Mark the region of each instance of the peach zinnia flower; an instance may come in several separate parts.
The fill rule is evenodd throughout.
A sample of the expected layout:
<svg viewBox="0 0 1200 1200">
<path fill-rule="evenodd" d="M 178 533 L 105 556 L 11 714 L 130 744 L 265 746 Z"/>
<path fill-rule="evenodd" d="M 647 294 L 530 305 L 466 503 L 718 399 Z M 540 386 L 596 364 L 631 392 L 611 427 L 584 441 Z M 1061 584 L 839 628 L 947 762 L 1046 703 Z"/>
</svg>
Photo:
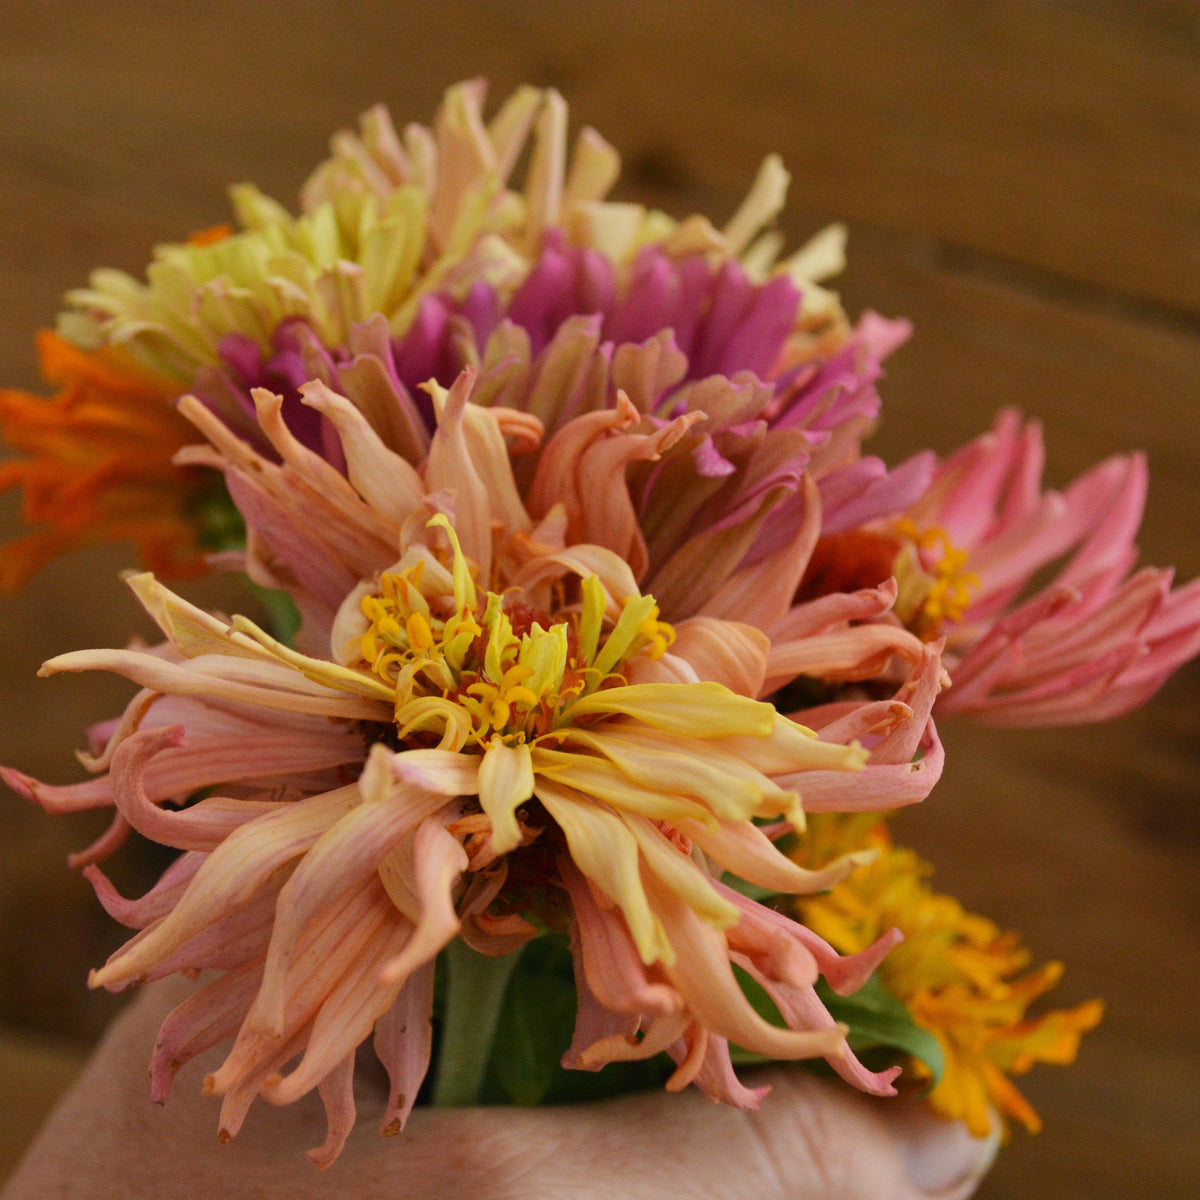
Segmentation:
<svg viewBox="0 0 1200 1200">
<path fill-rule="evenodd" d="M 889 474 L 879 461 L 861 457 L 858 444 L 880 406 L 873 384 L 881 359 L 904 330 L 877 317 L 866 317 L 833 355 L 816 354 L 797 329 L 800 293 L 786 277 L 755 286 L 735 263 L 714 272 L 702 259 L 672 263 L 655 249 L 640 258 L 632 283 L 593 315 L 550 319 L 578 289 L 580 273 L 613 279 L 578 253 L 550 246 L 542 262 L 554 283 L 532 277 L 513 302 L 527 328 L 491 308 L 494 296 L 477 289 L 480 312 L 446 308 L 441 297 L 431 298 L 409 336 L 391 340 L 381 319 L 356 328 L 348 362 L 325 353 L 302 323 L 289 326 L 278 353 L 269 360 L 238 356 L 244 369 L 206 377 L 201 399 L 225 425 L 238 429 L 253 409 L 251 383 L 283 380 L 310 365 L 352 403 L 293 381 L 282 412 L 305 446 L 353 477 L 357 468 L 340 450 L 351 427 L 419 468 L 427 456 L 435 412 L 421 385 L 432 372 L 449 384 L 464 363 L 475 372 L 471 402 L 499 411 L 519 443 L 513 471 L 521 501 L 535 520 L 561 504 L 566 540 L 602 545 L 625 559 L 641 589 L 655 594 L 668 621 L 696 615 L 733 618 L 757 626 L 772 642 L 763 696 L 801 674 L 841 683 L 885 676 L 893 687 L 922 660 L 922 639 L 886 616 L 896 593 L 881 577 L 851 597 L 824 597 L 814 605 L 795 605 L 796 590 L 821 529 L 893 512 L 918 498 L 927 473 L 926 455 Z M 667 315 L 674 328 L 656 326 Z"/>
<path fill-rule="evenodd" d="M 803 795 L 823 806 L 888 807 L 920 797 L 910 765 L 940 682 L 935 653 L 922 649 L 906 691 L 892 701 L 846 705 L 817 736 L 759 700 L 772 650 L 762 632 L 727 617 L 702 614 L 667 625 L 620 555 L 605 546 L 568 541 L 565 503 L 554 500 L 536 520 L 521 502 L 503 434 L 536 445 L 539 425 L 525 414 L 470 404 L 470 371 L 449 392 L 431 387 L 437 426 L 419 472 L 383 444 L 353 405 L 320 384 L 305 393 L 338 427 L 349 479 L 290 435 L 277 395 L 255 393 L 262 431 L 280 462 L 262 457 L 193 399 L 181 406 L 214 443 L 186 456 L 223 469 L 250 531 L 243 563 L 256 578 L 289 588 L 306 618 L 299 649 L 287 648 L 242 617 L 229 624 L 189 605 L 145 574 L 130 582 L 168 640 L 155 650 L 77 651 L 46 663 L 45 673 L 103 669 L 126 675 L 143 688 L 92 759 L 94 780 L 56 789 L 7 770 L 7 782 L 53 811 L 115 805 L 114 827 L 81 857 L 106 908 L 139 931 L 91 980 L 113 989 L 180 971 L 221 970 L 165 1020 L 154 1059 L 153 1095 L 164 1098 L 179 1064 L 230 1036 L 234 1045 L 205 1087 L 222 1098 L 221 1135 L 234 1135 L 255 1096 L 283 1104 L 317 1086 L 329 1113 L 329 1136 L 313 1161 L 332 1162 L 353 1124 L 351 1081 L 355 1048 L 370 1034 L 393 1082 L 385 1132 L 401 1126 L 427 1068 L 433 958 L 457 938 L 487 957 L 509 954 L 545 928 L 570 931 L 576 959 L 579 1013 L 566 1064 L 586 1068 L 668 1051 L 679 1063 L 669 1088 L 695 1083 L 716 1100 L 754 1108 L 762 1095 L 736 1081 L 728 1043 L 780 1059 L 822 1056 L 857 1087 L 886 1094 L 894 1074 L 865 1071 L 812 989 L 819 973 L 840 991 L 857 988 L 896 939 L 890 933 L 846 959 L 808 930 L 752 902 L 720 881 L 724 871 L 775 892 L 827 889 L 862 860 L 854 854 L 814 873 L 779 852 L 755 821 L 804 826 Z M 95 864 L 131 829 L 184 853 L 141 900 L 120 898 Z M 629 435 L 584 415 L 560 429 L 559 487 L 578 478 L 572 457 Z M 772 992 L 789 1027 L 767 1024 L 746 1001 L 730 964 L 739 963 Z M 882 652 L 869 634 L 861 651 L 843 647 L 818 652 L 836 670 Z M 655 434 L 661 448 L 696 419 L 687 415 Z M 162 806 L 204 788 L 216 792 L 177 811 Z M 791 653 L 801 655 L 805 632 L 792 630 Z"/>
</svg>

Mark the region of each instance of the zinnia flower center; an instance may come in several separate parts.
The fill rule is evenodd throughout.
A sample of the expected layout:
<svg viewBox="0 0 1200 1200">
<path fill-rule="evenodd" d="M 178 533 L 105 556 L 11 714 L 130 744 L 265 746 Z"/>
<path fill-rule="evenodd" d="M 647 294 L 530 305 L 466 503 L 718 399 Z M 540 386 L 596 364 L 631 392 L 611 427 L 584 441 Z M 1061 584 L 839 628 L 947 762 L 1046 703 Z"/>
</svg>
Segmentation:
<svg viewBox="0 0 1200 1200">
<path fill-rule="evenodd" d="M 943 624 L 959 622 L 971 601 L 971 591 L 980 584 L 979 575 L 967 569 L 968 552 L 954 545 L 945 530 L 937 526 L 920 531 L 912 520 L 905 518 L 896 523 L 896 534 L 905 542 L 895 560 L 894 570 L 900 589 L 896 610 L 902 621 L 920 635 L 929 638 L 938 636 Z"/>
<path fill-rule="evenodd" d="M 479 596 L 454 532 L 446 520 L 434 518 L 451 539 L 454 555 L 454 606 L 442 611 L 421 592 L 424 561 L 402 571 L 382 573 L 378 591 L 364 596 L 359 604 L 369 626 L 359 639 L 359 653 L 367 669 L 396 691 L 395 720 L 400 736 L 425 728 L 432 711 L 429 700 L 448 702 L 466 716 L 461 744 L 485 745 L 496 739 L 515 746 L 549 738 L 570 721 L 570 708 L 576 699 L 625 682 L 622 670 L 639 653 L 658 659 L 676 637 L 670 625 L 658 619 L 659 608 L 651 595 L 628 599 L 604 640 L 607 599 L 597 576 L 580 581 L 581 604 L 557 618 L 490 590 Z"/>
<path fill-rule="evenodd" d="M 979 576 L 967 568 L 969 552 L 954 545 L 946 531 L 937 525 L 920 530 L 910 518 L 902 518 L 886 531 L 875 532 L 857 529 L 826 536 L 818 541 L 796 597 L 799 602 L 835 593 L 875 587 L 894 575 L 900 590 L 893 611 L 906 627 L 927 641 L 939 637 L 945 625 L 958 622 L 971 603 L 972 593 L 980 584 Z"/>
</svg>

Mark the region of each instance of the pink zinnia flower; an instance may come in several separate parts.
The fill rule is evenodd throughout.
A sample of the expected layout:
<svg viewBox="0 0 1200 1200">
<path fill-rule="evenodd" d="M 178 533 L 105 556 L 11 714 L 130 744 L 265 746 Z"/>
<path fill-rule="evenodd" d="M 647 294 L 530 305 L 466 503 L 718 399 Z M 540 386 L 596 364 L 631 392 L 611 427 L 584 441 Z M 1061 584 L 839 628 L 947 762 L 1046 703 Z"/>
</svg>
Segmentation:
<svg viewBox="0 0 1200 1200">
<path fill-rule="evenodd" d="M 941 712 L 967 712 L 999 725 L 1064 724 L 1103 720 L 1126 712 L 1146 701 L 1176 668 L 1200 652 L 1200 580 L 1172 590 L 1170 569 L 1134 569 L 1137 536 L 1146 494 L 1147 472 L 1143 455 L 1116 456 L 1097 465 L 1059 492 L 1042 490 L 1043 447 L 1040 426 L 1005 411 L 989 432 L 941 463 L 926 494 L 906 512 L 901 531 L 913 539 L 903 567 L 901 592 L 910 587 L 913 609 L 946 636 L 945 656 L 955 685 L 938 701 Z M 1054 575 L 1032 587 L 1036 575 L 1054 565 Z"/>
</svg>

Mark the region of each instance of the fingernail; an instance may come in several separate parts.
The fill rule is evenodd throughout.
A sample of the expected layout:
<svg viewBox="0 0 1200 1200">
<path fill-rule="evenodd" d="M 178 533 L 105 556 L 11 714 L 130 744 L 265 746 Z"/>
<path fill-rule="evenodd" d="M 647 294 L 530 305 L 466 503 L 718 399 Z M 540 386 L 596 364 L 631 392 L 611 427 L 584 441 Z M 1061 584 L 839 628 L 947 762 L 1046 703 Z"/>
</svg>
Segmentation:
<svg viewBox="0 0 1200 1200">
<path fill-rule="evenodd" d="M 922 1194 L 933 1200 L 954 1200 L 971 1195 L 994 1161 L 1000 1141 L 999 1127 L 985 1138 L 974 1138 L 961 1122 L 950 1122 L 929 1114 L 925 1119 L 913 1122 L 907 1131 L 903 1144 L 906 1170 L 910 1183 Z"/>
</svg>

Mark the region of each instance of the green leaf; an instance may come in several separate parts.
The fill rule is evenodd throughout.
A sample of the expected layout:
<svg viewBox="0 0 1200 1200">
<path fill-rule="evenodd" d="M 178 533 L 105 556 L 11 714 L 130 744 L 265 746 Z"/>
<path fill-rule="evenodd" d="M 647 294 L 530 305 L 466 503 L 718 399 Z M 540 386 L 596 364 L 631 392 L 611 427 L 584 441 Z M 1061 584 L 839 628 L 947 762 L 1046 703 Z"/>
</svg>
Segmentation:
<svg viewBox="0 0 1200 1200">
<path fill-rule="evenodd" d="M 560 1067 L 558 1061 L 571 1040 L 575 1005 L 574 983 L 568 954 L 565 975 L 557 937 L 550 935 L 535 939 L 525 947 L 508 986 L 491 1055 L 490 1070 L 492 1081 L 501 1088 L 506 1102 L 529 1106 L 542 1103 Z"/>
<path fill-rule="evenodd" d="M 605 1098 L 660 1086 L 675 1067 L 664 1054 L 648 1062 L 612 1063 L 597 1072 L 564 1069 L 560 1061 L 571 1042 L 577 1005 L 572 961 L 567 939 L 563 934 L 551 933 L 535 939 L 525 947 L 508 985 L 494 1041 L 482 1098 L 483 1103 L 528 1105 L 566 1103 Z"/>
<path fill-rule="evenodd" d="M 287 647 L 294 647 L 296 635 L 299 631 L 302 619 L 299 610 L 288 593 L 282 590 L 265 588 L 246 578 L 247 587 L 255 595 L 265 612 L 268 631 Z"/>
<path fill-rule="evenodd" d="M 945 1058 L 940 1044 L 933 1034 L 916 1023 L 905 1005 L 888 991 L 876 972 L 856 993 L 843 997 L 833 992 L 823 980 L 818 982 L 817 993 L 835 1019 L 851 1027 L 847 1040 L 852 1050 L 859 1055 L 878 1049 L 899 1050 L 924 1063 L 931 1073 L 933 1087 L 940 1080 L 945 1068 Z"/>
<path fill-rule="evenodd" d="M 488 1062 L 494 1047 L 512 973 L 518 962 L 517 955 L 489 956 L 477 952 L 456 938 L 443 952 L 445 972 L 441 1036 L 433 1088 L 433 1103 L 439 1106 L 477 1105 L 483 1099 Z"/>
<path fill-rule="evenodd" d="M 721 881 L 724 885 L 756 902 L 763 903 L 769 901 L 782 894 L 778 891 L 748 882 L 733 874 L 727 872 L 722 876 Z"/>
<path fill-rule="evenodd" d="M 197 544 L 204 550 L 221 551 L 244 548 L 246 541 L 246 531 L 243 518 L 230 497 L 223 476 L 215 472 L 205 472 L 204 477 L 188 501 L 187 516 L 196 527 Z"/>
</svg>

